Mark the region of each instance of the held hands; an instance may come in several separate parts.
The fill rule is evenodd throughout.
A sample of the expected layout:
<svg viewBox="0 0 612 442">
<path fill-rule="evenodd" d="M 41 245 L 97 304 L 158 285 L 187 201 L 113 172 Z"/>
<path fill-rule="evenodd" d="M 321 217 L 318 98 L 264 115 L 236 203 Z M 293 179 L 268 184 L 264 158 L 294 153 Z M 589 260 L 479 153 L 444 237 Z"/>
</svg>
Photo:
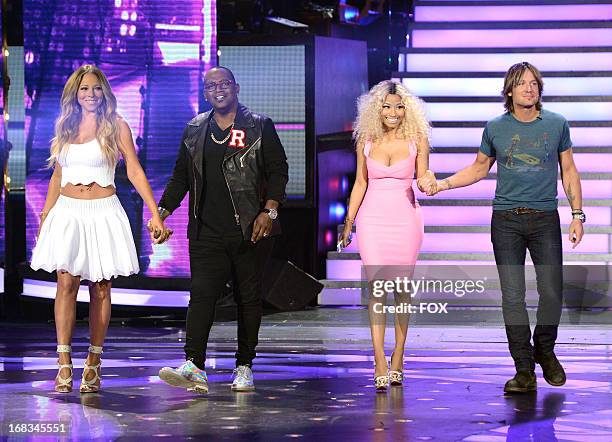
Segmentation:
<svg viewBox="0 0 612 442">
<path fill-rule="evenodd" d="M 168 240 L 173 233 L 171 229 L 165 227 L 164 223 L 159 216 L 155 216 L 147 221 L 147 228 L 149 231 L 151 239 L 154 244 L 161 244 Z"/>
<path fill-rule="evenodd" d="M 434 184 L 430 190 L 427 194 L 429 196 L 433 196 L 440 192 L 444 190 L 448 190 L 449 189 L 448 184 L 446 180 L 436 180 Z"/>
<path fill-rule="evenodd" d="M 573 219 L 569 227 L 569 240 L 573 243 L 572 250 L 580 243 L 583 236 L 584 232 L 582 221 L 578 219 Z"/>
<path fill-rule="evenodd" d="M 417 179 L 417 186 L 420 191 L 427 194 L 429 196 L 435 195 L 439 191 L 438 188 L 436 179 L 434 174 L 431 170 L 427 170 L 421 177 Z"/>
<path fill-rule="evenodd" d="M 272 228 L 272 220 L 268 214 L 262 211 L 256 218 L 253 225 L 253 231 L 251 239 L 251 242 L 256 243 L 261 239 L 269 236 Z"/>
</svg>

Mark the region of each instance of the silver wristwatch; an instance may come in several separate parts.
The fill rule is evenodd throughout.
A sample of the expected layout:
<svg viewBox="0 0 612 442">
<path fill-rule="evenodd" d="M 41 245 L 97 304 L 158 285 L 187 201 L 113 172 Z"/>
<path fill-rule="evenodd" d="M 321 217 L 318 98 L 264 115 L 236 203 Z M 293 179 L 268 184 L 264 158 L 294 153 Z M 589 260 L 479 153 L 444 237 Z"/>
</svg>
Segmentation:
<svg viewBox="0 0 612 442">
<path fill-rule="evenodd" d="M 162 221 L 170 215 L 170 212 L 166 209 L 162 207 L 158 207 L 158 213 Z"/>
<path fill-rule="evenodd" d="M 583 224 L 586 222 L 586 217 L 585 213 L 582 210 L 578 209 L 574 209 L 576 210 L 572 210 L 572 218 L 580 220 Z"/>
<path fill-rule="evenodd" d="M 278 215 L 278 214 L 277 210 L 273 208 L 269 209 L 270 208 L 266 208 L 262 209 L 262 212 L 267 213 L 270 218 L 270 219 L 274 220 L 277 219 Z"/>
</svg>

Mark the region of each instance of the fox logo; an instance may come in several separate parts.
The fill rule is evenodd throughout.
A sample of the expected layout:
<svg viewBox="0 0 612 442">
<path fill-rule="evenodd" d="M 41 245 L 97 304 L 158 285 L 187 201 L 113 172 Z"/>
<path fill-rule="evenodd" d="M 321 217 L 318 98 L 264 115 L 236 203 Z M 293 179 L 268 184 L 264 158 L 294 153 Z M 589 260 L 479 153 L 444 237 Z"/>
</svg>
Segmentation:
<svg viewBox="0 0 612 442">
<path fill-rule="evenodd" d="M 231 133 L 231 137 L 229 145 L 231 147 L 238 148 L 242 148 L 246 147 L 244 143 L 245 133 L 243 130 L 236 129 L 232 129 Z"/>
</svg>

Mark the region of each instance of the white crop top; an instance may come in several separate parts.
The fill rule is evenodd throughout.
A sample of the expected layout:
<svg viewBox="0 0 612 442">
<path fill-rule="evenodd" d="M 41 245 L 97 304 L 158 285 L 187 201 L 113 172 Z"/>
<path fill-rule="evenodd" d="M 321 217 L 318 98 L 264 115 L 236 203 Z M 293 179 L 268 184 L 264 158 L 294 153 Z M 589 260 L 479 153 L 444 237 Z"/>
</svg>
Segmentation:
<svg viewBox="0 0 612 442">
<path fill-rule="evenodd" d="M 114 186 L 115 166 L 110 166 L 101 149 L 101 146 L 96 138 L 86 143 L 80 144 L 70 144 L 66 150 L 59 155 L 58 162 L 62 168 L 61 187 L 69 183 L 75 185 L 96 183 L 102 187 L 106 187 L 110 185 Z"/>
</svg>

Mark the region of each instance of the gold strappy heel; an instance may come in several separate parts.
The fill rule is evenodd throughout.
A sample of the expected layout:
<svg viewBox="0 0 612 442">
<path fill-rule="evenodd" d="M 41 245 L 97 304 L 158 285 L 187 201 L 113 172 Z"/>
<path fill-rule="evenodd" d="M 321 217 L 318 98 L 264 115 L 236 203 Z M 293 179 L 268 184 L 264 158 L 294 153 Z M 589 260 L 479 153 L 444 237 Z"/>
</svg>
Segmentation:
<svg viewBox="0 0 612 442">
<path fill-rule="evenodd" d="M 73 386 L 73 364 L 61 364 L 58 358 L 58 367 L 59 367 L 57 375 L 55 379 L 55 391 L 62 393 L 71 393 Z M 57 345 L 57 353 L 71 353 L 71 345 Z M 70 375 L 66 378 L 61 375 L 61 370 L 67 367 L 70 371 Z"/>
<path fill-rule="evenodd" d="M 401 386 L 403 383 L 404 376 L 403 374 L 403 370 L 393 370 L 389 369 L 388 374 L 390 385 L 395 386 Z M 394 352 L 391 356 L 391 360 L 392 362 Z M 403 359 L 402 361 L 402 368 L 403 366 Z"/>
<path fill-rule="evenodd" d="M 94 393 L 98 392 L 100 388 L 100 384 L 97 384 L 98 381 L 101 381 L 100 377 L 100 373 L 101 361 L 94 365 L 89 365 L 85 362 L 80 388 L 80 393 Z M 103 347 L 90 345 L 88 349 L 88 353 L 98 354 L 102 354 Z M 95 375 L 92 379 L 88 380 L 86 378 L 86 374 L 88 370 L 93 371 Z"/>
<path fill-rule="evenodd" d="M 376 392 L 385 392 L 387 389 L 389 385 L 389 378 L 388 374 L 384 375 L 374 376 L 374 383 L 376 390 Z M 374 364 L 374 368 L 376 372 L 376 364 Z"/>
</svg>

